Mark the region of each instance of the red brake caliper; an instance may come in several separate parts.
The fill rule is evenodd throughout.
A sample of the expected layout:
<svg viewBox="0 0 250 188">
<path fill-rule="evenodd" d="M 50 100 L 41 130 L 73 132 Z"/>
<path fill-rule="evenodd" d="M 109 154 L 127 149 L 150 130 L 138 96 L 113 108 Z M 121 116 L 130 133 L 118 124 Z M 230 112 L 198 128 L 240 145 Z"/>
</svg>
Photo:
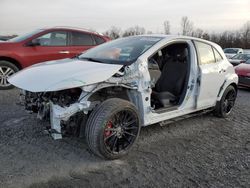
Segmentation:
<svg viewBox="0 0 250 188">
<path fill-rule="evenodd" d="M 112 126 L 112 122 L 110 121 L 108 122 L 107 122 L 106 126 L 104 136 L 105 134 L 105 137 L 107 137 L 111 135 L 112 131 L 108 130 L 106 130 L 107 129 L 114 127 Z"/>
</svg>

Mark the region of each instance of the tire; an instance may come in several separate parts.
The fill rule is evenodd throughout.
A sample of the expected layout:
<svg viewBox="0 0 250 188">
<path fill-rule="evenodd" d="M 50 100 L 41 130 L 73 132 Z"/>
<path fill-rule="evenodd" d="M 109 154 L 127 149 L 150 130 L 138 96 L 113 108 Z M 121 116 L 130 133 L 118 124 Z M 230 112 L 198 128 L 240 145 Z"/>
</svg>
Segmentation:
<svg viewBox="0 0 250 188">
<path fill-rule="evenodd" d="M 235 103 L 236 98 L 237 94 L 236 89 L 231 85 L 229 86 L 228 86 L 224 92 L 222 97 L 220 101 L 218 102 L 217 103 L 215 109 L 214 114 L 219 117 L 225 118 L 229 116 Z"/>
<path fill-rule="evenodd" d="M 2 60 L 0 62 L 0 90 L 5 90 L 14 88 L 14 86 L 9 83 L 8 84 L 7 78 L 19 71 L 19 70 L 15 65 L 10 62 Z"/>
<path fill-rule="evenodd" d="M 108 99 L 99 105 L 90 115 L 87 121 L 85 132 L 85 136 L 87 144 L 91 151 L 95 154 L 103 158 L 110 159 L 116 159 L 121 157 L 127 154 L 129 150 L 138 138 L 141 126 L 141 122 L 140 117 L 136 108 L 133 104 L 125 100 L 120 99 L 116 98 L 111 98 L 113 99 Z"/>
</svg>

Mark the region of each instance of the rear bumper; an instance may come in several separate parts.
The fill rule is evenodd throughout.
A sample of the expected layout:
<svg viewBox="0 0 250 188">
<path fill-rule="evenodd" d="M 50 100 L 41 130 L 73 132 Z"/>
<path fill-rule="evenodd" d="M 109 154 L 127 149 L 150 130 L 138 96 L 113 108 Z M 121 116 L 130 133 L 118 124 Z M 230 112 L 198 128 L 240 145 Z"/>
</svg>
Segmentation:
<svg viewBox="0 0 250 188">
<path fill-rule="evenodd" d="M 238 85 L 246 87 L 250 87 L 250 77 L 244 76 L 239 76 L 239 81 Z"/>
</svg>

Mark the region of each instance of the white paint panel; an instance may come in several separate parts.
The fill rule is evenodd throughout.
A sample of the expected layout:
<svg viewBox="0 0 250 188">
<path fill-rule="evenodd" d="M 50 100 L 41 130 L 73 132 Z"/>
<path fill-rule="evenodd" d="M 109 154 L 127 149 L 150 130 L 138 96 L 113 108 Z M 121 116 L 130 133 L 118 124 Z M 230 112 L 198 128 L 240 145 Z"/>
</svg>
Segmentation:
<svg viewBox="0 0 250 188">
<path fill-rule="evenodd" d="M 51 61 L 34 65 L 23 70 L 17 73 L 8 79 L 9 82 L 15 86 L 22 89 L 33 92 L 38 92 L 55 91 L 77 87 L 97 83 L 106 80 L 116 73 L 123 65 L 106 64 L 93 62 L 74 59 L 62 59 L 64 60 Z"/>
</svg>

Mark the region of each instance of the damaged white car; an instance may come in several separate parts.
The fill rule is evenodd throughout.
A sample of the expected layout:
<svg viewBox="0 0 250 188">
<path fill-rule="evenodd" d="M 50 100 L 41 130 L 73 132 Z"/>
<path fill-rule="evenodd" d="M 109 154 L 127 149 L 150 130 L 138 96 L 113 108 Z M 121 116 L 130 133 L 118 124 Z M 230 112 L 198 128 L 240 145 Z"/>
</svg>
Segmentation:
<svg viewBox="0 0 250 188">
<path fill-rule="evenodd" d="M 179 36 L 155 35 L 144 35 L 124 38 L 112 41 L 91 49 L 75 58 L 41 63 L 24 69 L 7 80 L 12 84 L 21 89 L 26 109 L 37 113 L 38 118 L 51 121 L 49 131 L 54 139 L 60 139 L 66 135 L 85 136 L 88 146 L 93 153 L 108 159 L 116 159 L 126 154 L 138 137 L 141 127 L 157 123 L 163 124 L 171 120 L 196 112 L 211 110 L 219 117 L 228 117 L 234 105 L 237 93 L 238 78 L 234 71 L 233 66 L 229 63 L 222 50 L 218 45 L 211 42 L 195 38 Z"/>
</svg>

